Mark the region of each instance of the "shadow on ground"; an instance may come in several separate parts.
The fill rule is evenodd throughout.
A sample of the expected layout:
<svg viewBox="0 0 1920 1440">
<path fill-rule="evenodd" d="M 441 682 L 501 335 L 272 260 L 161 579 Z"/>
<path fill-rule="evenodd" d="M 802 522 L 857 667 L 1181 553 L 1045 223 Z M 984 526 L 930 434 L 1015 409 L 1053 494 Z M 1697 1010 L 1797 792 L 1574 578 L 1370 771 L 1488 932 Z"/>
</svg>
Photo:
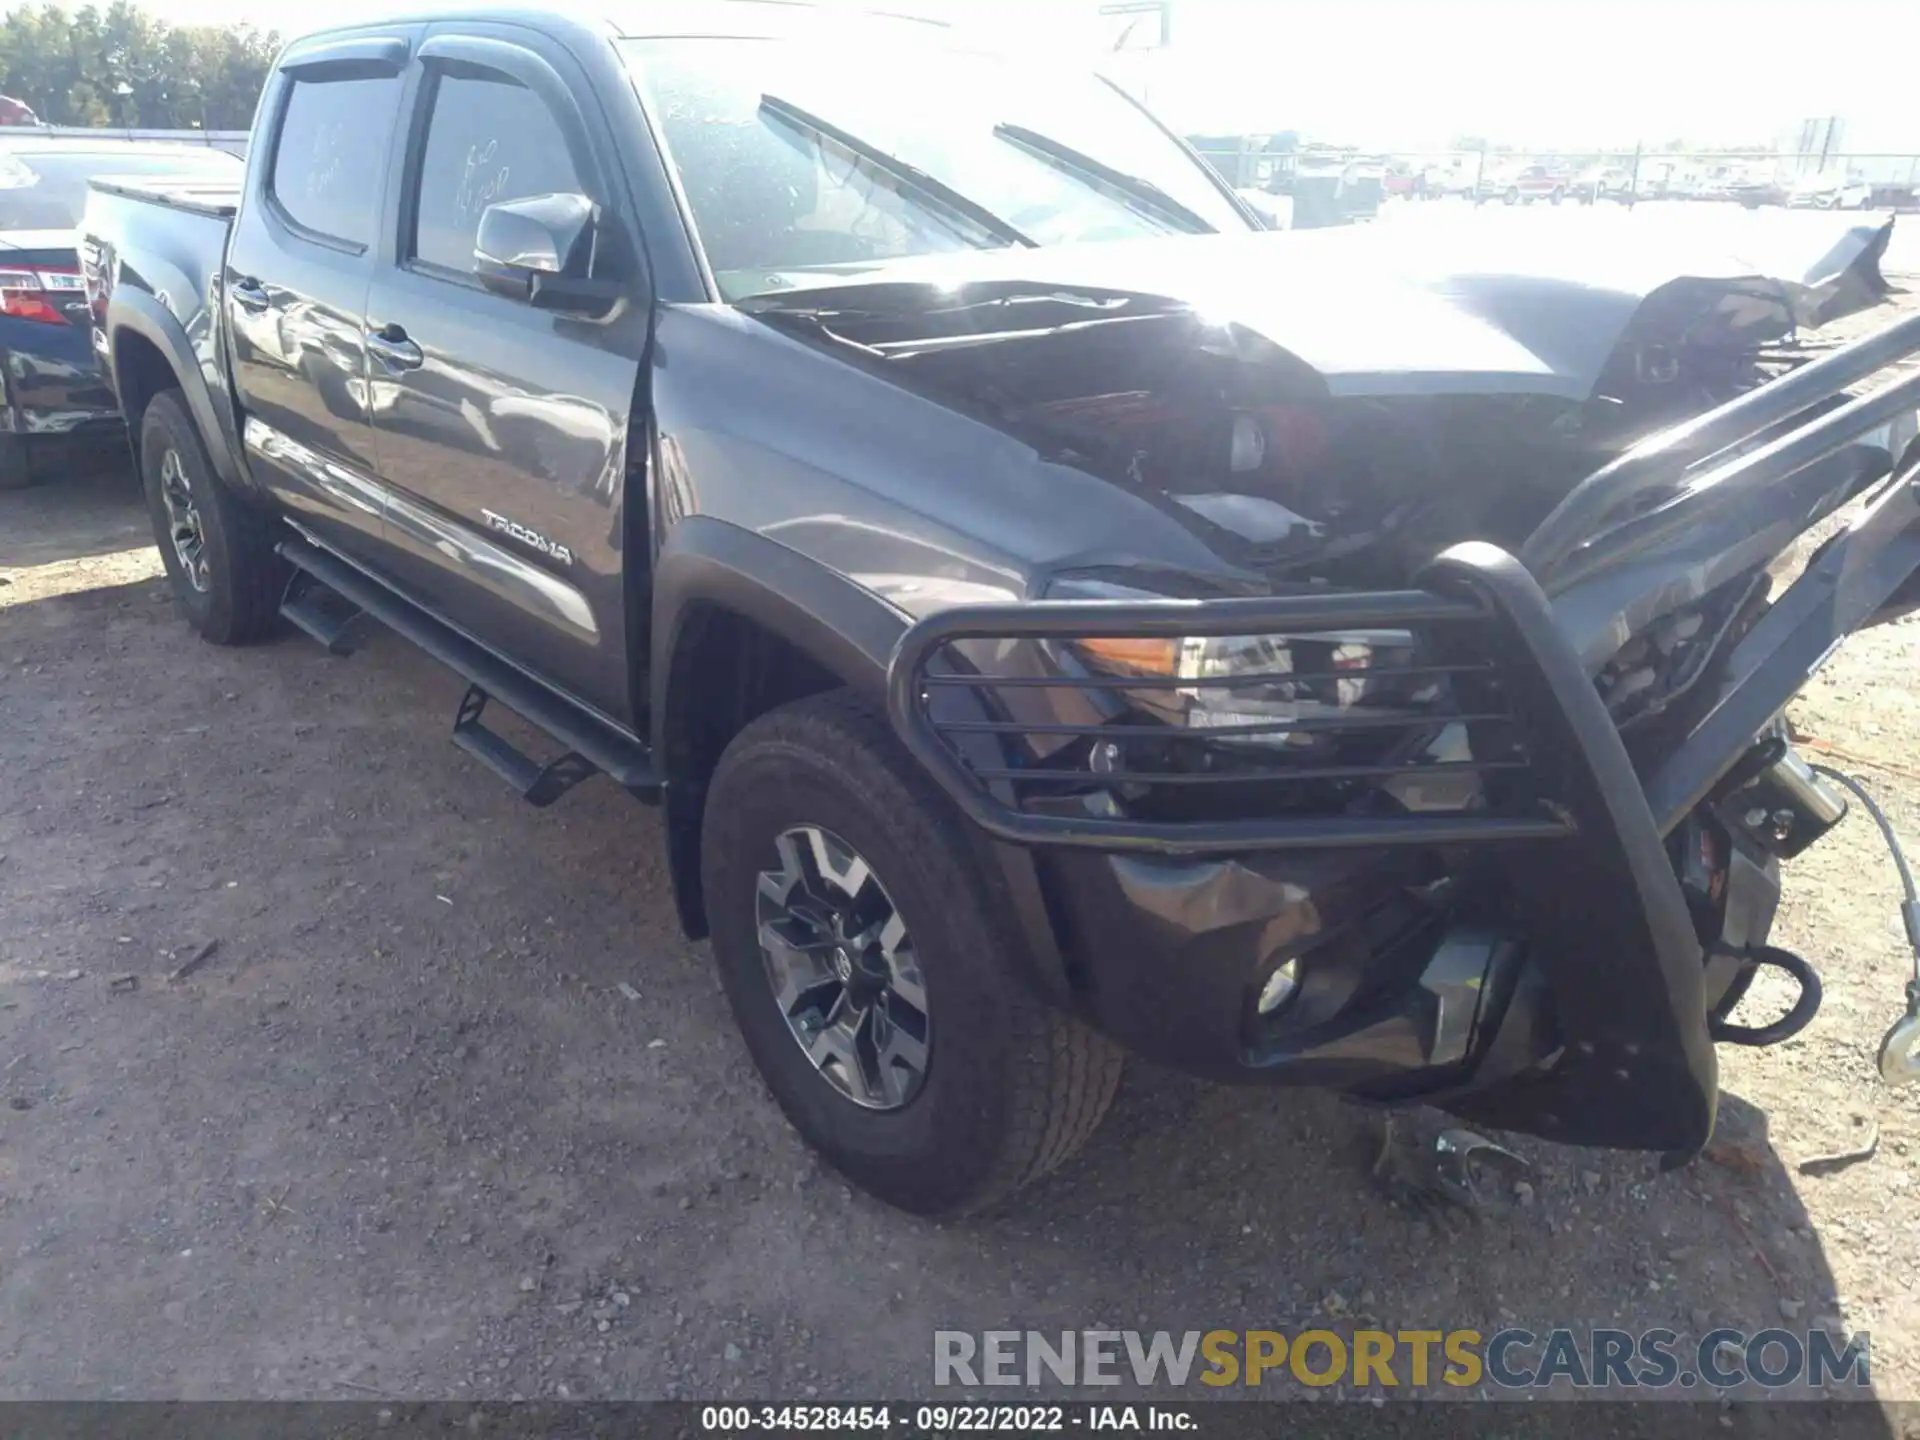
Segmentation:
<svg viewBox="0 0 1920 1440">
<path fill-rule="evenodd" d="M 115 451 L 89 456 L 24 490 L 0 492 L 0 569 L 30 567 L 152 544 L 152 533 L 136 478 L 125 456 Z"/>
</svg>

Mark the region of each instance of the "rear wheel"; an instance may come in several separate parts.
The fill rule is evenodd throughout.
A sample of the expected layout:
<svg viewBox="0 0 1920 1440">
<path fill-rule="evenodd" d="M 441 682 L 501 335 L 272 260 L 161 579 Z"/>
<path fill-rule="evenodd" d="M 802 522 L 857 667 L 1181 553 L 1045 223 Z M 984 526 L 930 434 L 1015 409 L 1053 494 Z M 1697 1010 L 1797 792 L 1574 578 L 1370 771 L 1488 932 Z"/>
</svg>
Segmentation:
<svg viewBox="0 0 1920 1440">
<path fill-rule="evenodd" d="M 902 751 L 882 719 L 842 691 L 784 706 L 749 725 L 726 750 L 709 792 L 702 839 L 703 881 L 716 964 L 749 1051 L 778 1104 L 804 1138 L 856 1184 L 893 1205 L 921 1214 L 959 1214 L 988 1206 L 1056 1167 L 1090 1136 L 1118 1087 L 1122 1056 L 1112 1044 L 1030 994 L 1018 977 L 1006 898 L 976 855 L 958 815 Z"/>
<path fill-rule="evenodd" d="M 159 550 L 177 602 L 197 633 L 213 644 L 231 645 L 250 643 L 266 638 L 275 628 L 286 568 L 275 552 L 272 522 L 247 505 L 219 480 L 179 390 L 168 390 L 151 399 L 142 418 L 139 453 L 142 482 Z"/>
</svg>

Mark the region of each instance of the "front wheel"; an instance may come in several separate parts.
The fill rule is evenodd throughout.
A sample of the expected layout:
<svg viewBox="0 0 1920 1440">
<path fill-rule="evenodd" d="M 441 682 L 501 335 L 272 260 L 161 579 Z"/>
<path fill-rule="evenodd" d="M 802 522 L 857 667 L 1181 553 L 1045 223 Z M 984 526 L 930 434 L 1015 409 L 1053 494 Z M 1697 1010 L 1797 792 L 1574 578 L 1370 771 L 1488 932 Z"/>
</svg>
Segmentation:
<svg viewBox="0 0 1920 1440">
<path fill-rule="evenodd" d="M 890 1204 L 919 1214 L 948 1215 L 980 1210 L 1047 1173 L 1076 1151 L 1094 1130 L 1118 1087 L 1122 1055 L 1111 1043 L 1029 993 L 1016 971 L 1019 942 L 1004 894 L 976 853 L 960 818 L 903 751 L 882 719 L 843 691 L 783 706 L 753 722 L 727 747 L 708 793 L 702 839 L 703 885 L 715 960 L 748 1050 L 778 1104 L 801 1135 L 854 1183 Z"/>
<path fill-rule="evenodd" d="M 170 389 L 152 398 L 143 414 L 139 442 L 139 463 L 144 492 L 160 553 L 177 603 L 197 633 L 213 644 L 236 645 L 262 640 L 274 630 L 286 571 L 275 552 L 271 522 L 243 502 L 220 481 L 180 391 Z"/>
</svg>

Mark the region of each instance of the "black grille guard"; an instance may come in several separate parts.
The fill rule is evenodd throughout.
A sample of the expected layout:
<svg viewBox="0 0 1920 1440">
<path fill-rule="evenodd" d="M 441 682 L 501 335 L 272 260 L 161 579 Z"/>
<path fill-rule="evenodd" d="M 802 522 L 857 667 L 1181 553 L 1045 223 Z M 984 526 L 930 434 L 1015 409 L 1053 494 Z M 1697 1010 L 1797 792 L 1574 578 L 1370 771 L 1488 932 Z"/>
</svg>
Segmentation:
<svg viewBox="0 0 1920 1440">
<path fill-rule="evenodd" d="M 1473 542 L 1447 551 L 1429 569 L 1421 592 L 1223 602 L 1057 603 L 954 609 L 918 623 L 900 640 L 889 675 L 889 713 L 906 746 L 970 817 L 990 834 L 1012 843 L 1193 854 L 1310 848 L 1328 844 L 1469 846 L 1497 861 L 1520 930 L 1553 955 L 1547 974 L 1561 1014 L 1583 1017 L 1579 1038 L 1542 1081 L 1551 1098 L 1500 1089 L 1475 1098 L 1472 1113 L 1492 1124 L 1524 1114 L 1527 1129 L 1587 1144 L 1686 1151 L 1710 1135 L 1718 1070 L 1707 1031 L 1700 945 L 1644 790 L 1600 695 L 1557 630 L 1547 595 L 1517 559 L 1493 546 Z M 1503 667 L 1503 695 L 1527 741 L 1525 804 L 1482 815 L 1295 818 L 1170 825 L 1078 814 L 1034 814 L 1013 806 L 1007 781 L 983 779 L 961 752 L 992 734 L 951 742 L 930 717 L 931 696 L 944 688 L 928 661 L 953 641 L 971 638 L 1293 633 L 1360 627 L 1416 626 L 1469 632 L 1485 650 L 1517 660 Z"/>
<path fill-rule="evenodd" d="M 1833 408 L 1838 392 L 1920 347 L 1919 316 L 1813 363 L 1640 447 L 1575 490 L 1523 549 L 1529 562 L 1483 542 L 1455 546 L 1429 565 L 1416 590 L 1209 601 L 1071 602 L 956 607 L 915 623 L 899 640 L 888 673 L 889 715 L 904 744 L 969 818 L 995 839 L 1023 846 L 1198 855 L 1358 846 L 1462 847 L 1469 864 L 1496 865 L 1519 926 L 1542 952 L 1560 1015 L 1581 1018 L 1567 1049 L 1533 1089 L 1507 1087 L 1474 1100 L 1474 1116 L 1588 1144 L 1692 1151 L 1710 1135 L 1717 1082 L 1702 987 L 1702 953 L 1663 838 L 1700 802 L 1843 639 L 1911 591 L 1920 572 L 1920 461 L 1909 459 L 1726 656 L 1702 719 L 1644 775 L 1637 770 L 1577 651 L 1555 623 L 1554 598 L 1585 578 L 1625 566 L 1701 518 L 1754 502 L 1768 488 L 1920 406 L 1920 373 Z M 1412 629 L 1434 638 L 1446 672 L 1469 675 L 1476 662 L 1499 672 L 1498 711 L 1457 717 L 1476 739 L 1486 725 L 1513 727 L 1512 765 L 1486 761 L 1484 804 L 1445 814 L 1334 814 L 1188 822 L 1133 819 L 1112 806 L 1021 803 L 1022 768 L 1008 762 L 1002 733 L 1033 726 L 988 719 L 979 694 L 1010 682 L 954 664 L 955 642 L 1322 633 L 1374 628 Z M 1826 400 L 1830 408 L 1755 445 L 1755 436 Z M 1661 486 L 1678 493 L 1662 505 L 1607 522 Z M 1014 686 L 1123 682 L 1019 676 Z M 1381 766 L 1382 778 L 1420 768 Z"/>
</svg>

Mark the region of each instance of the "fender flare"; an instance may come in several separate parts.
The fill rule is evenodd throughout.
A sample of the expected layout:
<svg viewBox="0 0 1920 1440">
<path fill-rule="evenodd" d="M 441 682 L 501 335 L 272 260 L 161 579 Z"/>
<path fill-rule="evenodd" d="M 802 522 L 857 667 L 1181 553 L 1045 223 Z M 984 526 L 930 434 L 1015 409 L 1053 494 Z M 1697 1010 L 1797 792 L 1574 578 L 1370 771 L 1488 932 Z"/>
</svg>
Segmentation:
<svg viewBox="0 0 1920 1440">
<path fill-rule="evenodd" d="M 882 600 L 814 560 L 744 528 L 706 516 L 688 516 L 672 525 L 656 558 L 652 579 L 647 714 L 651 748 L 664 783 L 668 862 L 676 906 L 684 932 L 694 939 L 706 936 L 707 928 L 700 872 L 699 838 L 704 818 L 706 778 L 694 757 L 685 703 L 675 689 L 682 672 L 680 650 L 690 621 L 709 606 L 733 613 L 790 642 L 849 687 L 883 705 L 887 659 L 908 621 Z"/>
<path fill-rule="evenodd" d="M 222 482 L 244 489 L 249 480 L 238 456 L 229 423 L 224 423 L 210 386 L 181 321 L 151 293 L 117 286 L 107 305 L 106 330 L 110 342 L 107 360 L 116 397 L 126 394 L 119 373 L 120 338 L 123 333 L 134 333 L 154 346 L 169 366 Z"/>
<path fill-rule="evenodd" d="M 699 605 L 712 604 L 740 615 L 789 641 L 850 686 L 884 705 L 888 660 L 910 620 L 879 597 L 821 563 L 752 531 L 706 516 L 690 516 L 673 525 L 656 560 L 653 582 L 649 708 L 655 753 L 665 759 L 674 656 L 689 614 Z"/>
<path fill-rule="evenodd" d="M 731 611 L 788 641 L 885 713 L 889 662 L 911 619 L 880 597 L 827 566 L 762 535 L 708 516 L 691 516 L 672 526 L 656 562 L 653 589 L 648 713 L 653 752 L 665 782 L 669 869 L 682 928 L 695 939 L 707 933 L 700 885 L 698 845 L 705 785 L 675 768 L 685 749 L 676 733 L 673 688 L 678 649 L 689 616 L 705 604 Z M 978 834 L 983 851 L 1003 882 L 1026 950 L 1026 970 L 1042 997 L 1068 1004 L 1071 987 L 1032 851 Z"/>
</svg>

